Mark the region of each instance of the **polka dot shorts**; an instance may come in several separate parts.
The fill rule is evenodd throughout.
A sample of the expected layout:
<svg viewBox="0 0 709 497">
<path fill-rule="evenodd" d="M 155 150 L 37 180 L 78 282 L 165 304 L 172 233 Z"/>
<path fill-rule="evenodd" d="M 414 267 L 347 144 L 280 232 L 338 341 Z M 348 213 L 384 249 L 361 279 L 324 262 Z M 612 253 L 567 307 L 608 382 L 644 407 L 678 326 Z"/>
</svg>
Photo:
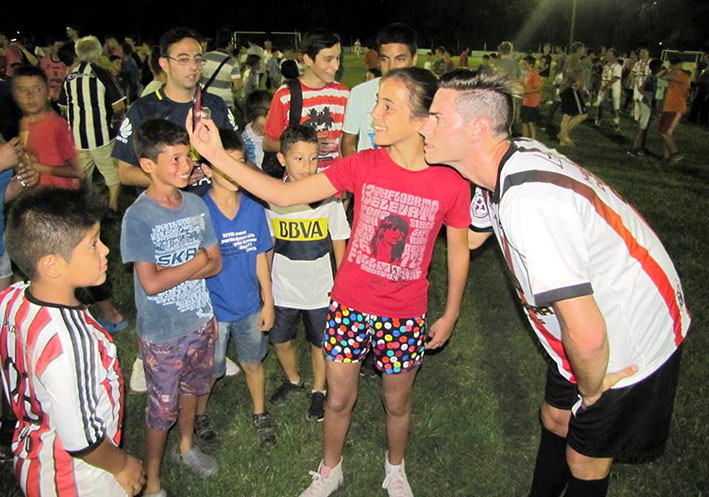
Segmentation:
<svg viewBox="0 0 709 497">
<path fill-rule="evenodd" d="M 423 358 L 427 331 L 425 314 L 411 318 L 390 318 L 364 313 L 340 304 L 333 300 L 330 304 L 327 319 L 323 347 L 326 358 L 335 362 L 348 363 L 363 361 L 370 350 L 374 353 L 376 367 L 385 374 L 395 374 L 411 370 L 420 364 Z"/>
</svg>

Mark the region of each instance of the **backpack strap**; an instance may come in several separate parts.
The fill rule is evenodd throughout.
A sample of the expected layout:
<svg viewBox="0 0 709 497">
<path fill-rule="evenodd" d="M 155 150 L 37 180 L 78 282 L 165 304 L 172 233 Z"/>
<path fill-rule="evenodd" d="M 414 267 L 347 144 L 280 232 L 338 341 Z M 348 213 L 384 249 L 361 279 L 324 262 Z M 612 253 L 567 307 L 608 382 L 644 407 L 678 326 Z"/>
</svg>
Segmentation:
<svg viewBox="0 0 709 497">
<path fill-rule="evenodd" d="M 228 56 L 224 59 L 222 61 L 219 65 L 216 70 L 202 88 L 202 91 L 206 91 L 209 88 L 216 78 L 216 77 L 222 68 L 231 58 L 231 56 L 227 55 Z"/>
<path fill-rule="evenodd" d="M 299 124 L 303 106 L 303 95 L 300 82 L 298 78 L 293 78 L 286 81 L 289 88 L 291 97 L 290 101 L 289 120 L 289 125 Z"/>
</svg>

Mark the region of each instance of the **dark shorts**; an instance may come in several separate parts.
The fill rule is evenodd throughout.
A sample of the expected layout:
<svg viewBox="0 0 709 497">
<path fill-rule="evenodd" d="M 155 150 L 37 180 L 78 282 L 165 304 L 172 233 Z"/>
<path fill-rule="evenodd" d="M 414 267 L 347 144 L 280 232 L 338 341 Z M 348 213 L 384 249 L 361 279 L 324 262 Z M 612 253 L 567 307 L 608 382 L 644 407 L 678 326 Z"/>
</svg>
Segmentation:
<svg viewBox="0 0 709 497">
<path fill-rule="evenodd" d="M 567 439 L 568 445 L 578 452 L 587 456 L 600 458 L 611 457 L 622 462 L 646 462 L 662 455 L 668 435 L 673 407 L 682 350 L 678 349 L 659 369 L 639 383 L 623 388 L 607 390 L 597 403 L 586 409 L 579 407 L 571 417 Z M 570 410 L 579 400 L 576 386 L 561 376 L 553 362 L 547 372 L 545 400 L 548 404 L 559 409 Z"/>
<path fill-rule="evenodd" d="M 168 430 L 177 419 L 179 411 L 179 395 L 203 395 L 209 393 L 212 380 L 213 359 L 217 332 L 214 319 L 210 319 L 198 329 L 183 337 L 164 343 L 153 343 L 139 339 L 140 356 L 144 363 L 148 394 L 146 409 L 146 423 L 151 429 Z"/>
<path fill-rule="evenodd" d="M 562 113 L 573 117 L 582 114 L 586 114 L 586 106 L 580 92 L 572 88 L 568 88 L 560 93 Z"/>
<path fill-rule="evenodd" d="M 674 112 L 666 112 L 662 111 L 660 116 L 659 123 L 659 133 L 669 136 L 673 136 L 674 132 L 682 117 L 682 113 Z"/>
<path fill-rule="evenodd" d="M 416 368 L 422 361 L 425 350 L 425 339 L 427 335 L 426 315 L 409 318 L 391 318 L 364 313 L 340 304 L 333 300 L 330 304 L 323 349 L 327 360 L 343 363 L 363 362 L 371 347 L 377 369 L 386 374 L 398 374 Z"/>
<path fill-rule="evenodd" d="M 276 344 L 284 343 L 294 339 L 296 337 L 297 325 L 302 314 L 307 341 L 318 348 L 322 343 L 328 309 L 327 307 L 307 310 L 297 309 L 275 306 L 275 316 L 274 325 L 269 334 L 271 343 Z"/>
<path fill-rule="evenodd" d="M 539 107 L 521 106 L 521 113 L 520 117 L 523 124 L 536 123 L 538 119 L 539 111 Z"/>
</svg>

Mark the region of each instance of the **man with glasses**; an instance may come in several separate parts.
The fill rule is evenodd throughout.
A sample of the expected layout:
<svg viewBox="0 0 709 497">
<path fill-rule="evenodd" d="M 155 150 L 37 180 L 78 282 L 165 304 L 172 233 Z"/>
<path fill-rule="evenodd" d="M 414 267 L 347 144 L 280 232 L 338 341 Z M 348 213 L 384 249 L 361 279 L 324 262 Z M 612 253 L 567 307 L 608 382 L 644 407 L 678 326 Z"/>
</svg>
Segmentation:
<svg viewBox="0 0 709 497">
<path fill-rule="evenodd" d="M 146 118 L 160 116 L 183 127 L 187 116 L 192 106 L 192 99 L 200 81 L 205 60 L 202 51 L 200 35 L 192 29 L 177 27 L 166 32 L 160 39 L 160 52 L 159 65 L 167 76 L 167 82 L 163 87 L 137 100 L 131 107 L 126 118 L 121 125 L 112 156 L 118 160 L 118 170 L 121 183 L 145 188 L 149 187 L 149 180 L 140 167 L 132 146 L 132 136 Z M 210 117 L 221 128 L 239 130 L 232 115 L 221 98 L 205 92 L 202 96 L 202 109 L 209 109 Z M 206 192 L 206 181 L 200 169 L 195 167 L 191 177 L 189 189 L 198 193 Z"/>
</svg>

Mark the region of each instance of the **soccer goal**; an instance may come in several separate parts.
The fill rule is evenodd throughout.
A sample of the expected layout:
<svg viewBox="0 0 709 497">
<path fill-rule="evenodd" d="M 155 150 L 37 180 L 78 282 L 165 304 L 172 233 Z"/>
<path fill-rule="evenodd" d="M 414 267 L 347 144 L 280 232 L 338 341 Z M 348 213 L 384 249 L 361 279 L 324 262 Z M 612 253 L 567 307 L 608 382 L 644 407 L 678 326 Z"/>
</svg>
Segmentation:
<svg viewBox="0 0 709 497">
<path fill-rule="evenodd" d="M 673 58 L 679 59 L 683 64 L 683 68 L 692 72 L 693 74 L 704 52 L 700 51 L 682 51 L 666 49 L 661 52 L 661 59 L 663 62 L 668 61 Z"/>
<path fill-rule="evenodd" d="M 234 43 L 236 47 L 247 47 L 249 41 L 253 42 L 262 47 L 266 39 L 271 40 L 273 47 L 282 51 L 285 49 L 296 49 L 300 46 L 301 36 L 301 32 L 289 32 L 273 31 L 269 32 L 263 31 L 235 31 L 233 34 Z"/>
</svg>

